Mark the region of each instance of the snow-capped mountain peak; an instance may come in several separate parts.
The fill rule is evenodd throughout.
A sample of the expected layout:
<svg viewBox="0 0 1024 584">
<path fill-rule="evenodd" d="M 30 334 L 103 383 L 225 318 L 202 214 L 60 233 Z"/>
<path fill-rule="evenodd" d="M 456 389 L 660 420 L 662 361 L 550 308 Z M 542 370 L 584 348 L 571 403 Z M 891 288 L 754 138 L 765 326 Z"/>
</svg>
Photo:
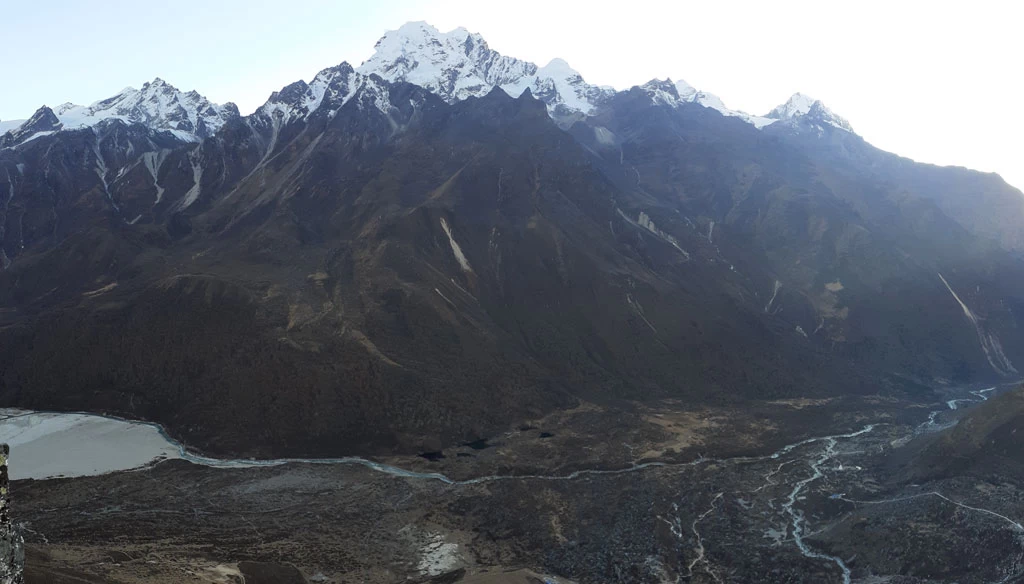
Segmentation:
<svg viewBox="0 0 1024 584">
<path fill-rule="evenodd" d="M 715 110 L 727 117 L 736 117 L 760 129 L 775 122 L 776 120 L 748 114 L 744 112 L 728 108 L 722 100 L 716 95 L 698 90 L 683 80 L 672 82 L 671 78 L 664 81 L 655 79 L 642 86 L 641 89 L 648 93 L 656 104 L 678 107 L 683 104 L 691 103 Z"/>
<path fill-rule="evenodd" d="M 587 84 L 579 73 L 561 59 L 554 59 L 543 67 L 498 53 L 490 48 L 482 36 L 460 27 L 444 34 L 425 22 L 412 22 L 386 34 L 377 42 L 375 54 L 357 69 L 362 74 L 376 74 L 388 81 L 402 81 L 420 85 L 451 103 L 471 97 L 482 97 L 498 86 L 513 97 L 518 97 L 527 89 L 546 104 L 556 119 L 589 114 L 602 99 L 607 98 L 614 90 Z"/>
<path fill-rule="evenodd" d="M 359 73 L 346 61 L 339 65 L 322 70 L 309 83 L 298 81 L 287 86 L 280 91 L 273 93 L 269 99 L 256 113 L 264 113 L 279 124 L 298 119 L 307 119 L 314 113 L 323 109 L 332 114 L 355 97 L 362 95 L 361 107 L 368 105 L 387 114 L 391 106 L 387 98 L 388 88 L 379 78 Z"/>
<path fill-rule="evenodd" d="M 684 80 L 678 80 L 675 84 L 676 91 L 681 99 L 692 101 L 695 97 L 697 93 L 697 89 L 692 86 Z"/>
<path fill-rule="evenodd" d="M 647 94 L 656 105 L 664 105 L 672 107 L 677 107 L 683 103 L 688 103 L 692 101 L 692 93 L 684 99 L 679 93 L 677 84 L 673 83 L 671 79 L 660 80 L 654 79 L 639 87 L 643 92 Z"/>
<path fill-rule="evenodd" d="M 44 105 L 37 110 L 32 116 L 17 127 L 12 129 L 0 136 L 0 148 L 21 144 L 31 140 L 35 138 L 51 134 L 61 129 L 61 122 L 52 109 Z"/>
<path fill-rule="evenodd" d="M 798 116 L 807 114 L 816 100 L 801 93 L 797 92 L 792 95 L 787 102 L 773 109 L 766 117 L 785 120 Z"/>
<path fill-rule="evenodd" d="M 422 86 L 451 103 L 472 96 L 480 97 L 496 86 L 502 86 L 517 82 L 536 73 L 537 65 L 501 55 L 491 50 L 481 36 L 472 34 L 462 27 L 444 34 L 425 22 L 409 22 L 397 30 L 387 32 L 375 45 L 375 54 L 357 69 L 362 74 L 376 73 L 388 81 L 404 81 Z"/>
<path fill-rule="evenodd" d="M 72 130 L 92 127 L 111 120 L 118 120 L 128 123 L 140 123 L 156 131 L 169 131 L 182 141 L 195 142 L 212 135 L 229 120 L 240 116 L 237 107 L 230 103 L 222 105 L 213 104 L 195 91 L 182 92 L 158 77 L 136 89 L 129 86 L 115 95 L 87 106 L 65 103 L 51 110 L 60 124 L 55 130 Z M 29 120 L 13 131 L 25 130 L 33 120 Z"/>
<path fill-rule="evenodd" d="M 770 119 L 786 121 L 790 120 L 805 119 L 811 121 L 824 123 L 853 133 L 853 129 L 847 120 L 835 114 L 820 101 L 798 92 L 792 95 L 787 102 L 778 106 L 768 113 L 765 117 Z"/>
<path fill-rule="evenodd" d="M 516 98 L 528 93 L 545 103 L 552 118 L 564 127 L 593 113 L 617 93 L 614 88 L 591 85 L 563 59 L 555 58 L 540 68 L 534 63 L 503 55 L 491 49 L 482 36 L 460 27 L 444 33 L 425 22 L 410 22 L 384 34 L 375 46 L 375 54 L 356 69 L 346 63 L 320 71 L 310 82 L 298 81 L 275 93 L 256 114 L 264 113 L 278 125 L 292 119 L 306 118 L 329 102 L 332 113 L 358 94 L 360 107 L 371 106 L 389 114 L 388 82 L 405 82 L 418 85 L 451 103 L 485 95 L 498 88 Z M 197 142 L 216 133 L 227 121 L 240 117 L 234 104 L 215 105 L 195 91 L 183 92 L 158 77 L 136 89 L 130 86 L 113 96 L 84 107 L 68 102 L 23 122 L 0 122 L 0 147 L 16 145 L 45 134 L 97 126 L 114 120 L 144 125 L 154 131 L 168 132 L 185 142 Z M 641 86 L 656 104 L 679 107 L 685 104 L 696 104 L 744 121 L 760 129 L 779 121 L 826 124 L 852 132 L 848 122 L 811 97 L 798 93 L 764 117 L 729 108 L 718 96 L 697 89 L 685 81 L 655 80 Z"/>
</svg>

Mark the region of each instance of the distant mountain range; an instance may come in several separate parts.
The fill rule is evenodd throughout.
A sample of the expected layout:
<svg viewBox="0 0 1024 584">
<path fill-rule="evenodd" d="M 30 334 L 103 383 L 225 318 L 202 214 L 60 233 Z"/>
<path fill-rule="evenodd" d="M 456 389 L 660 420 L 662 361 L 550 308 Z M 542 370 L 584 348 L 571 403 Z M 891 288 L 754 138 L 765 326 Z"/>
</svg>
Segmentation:
<svg viewBox="0 0 1024 584">
<path fill-rule="evenodd" d="M 656 80 L 622 91 L 590 85 L 561 59 L 542 67 L 493 52 L 479 35 L 413 22 L 383 36 L 373 57 L 356 69 L 345 62 L 281 89 L 251 116 L 157 80 L 89 106 L 44 107 L 0 136 L 0 402 L 27 407 L 103 410 L 161 421 L 182 437 L 209 450 L 247 454 L 416 452 L 492 435 L 523 420 L 585 400 L 642 401 L 670 398 L 693 404 L 855 393 L 914 394 L 933 384 L 1015 376 L 1024 359 L 1024 335 L 1017 316 L 1024 308 L 1024 196 L 995 175 L 915 163 L 872 147 L 822 103 L 799 94 L 762 117 L 742 113 L 680 81 Z"/>
<path fill-rule="evenodd" d="M 618 93 L 612 88 L 587 84 L 581 75 L 561 59 L 556 58 L 544 67 L 502 55 L 490 49 L 483 38 L 461 27 L 445 34 L 424 22 L 410 22 L 378 40 L 375 54 L 356 70 L 360 75 L 376 75 L 389 82 L 406 82 L 419 85 L 451 103 L 471 97 L 482 97 L 498 86 L 512 97 L 518 97 L 527 89 L 547 105 L 552 117 L 563 122 L 588 116 Z M 139 90 L 129 87 L 114 96 L 85 107 L 66 103 L 53 110 L 44 106 L 28 120 L 0 122 L 0 130 L 15 132 L 8 146 L 38 137 L 43 132 L 91 127 L 115 119 L 129 123 L 139 123 L 155 131 L 168 131 L 184 141 L 198 141 L 213 134 L 229 120 L 240 117 L 235 104 L 215 105 L 194 91 L 183 93 L 157 77 Z M 763 117 L 728 109 L 719 97 L 695 89 L 684 81 L 654 80 L 642 86 L 659 103 L 675 106 L 685 103 L 696 103 L 748 122 L 760 128 L 775 122 L 809 116 L 852 132 L 850 125 L 818 101 L 798 93 Z M 295 84 L 284 91 L 303 91 L 303 102 L 290 105 L 309 112 L 320 106 L 324 91 L 338 67 L 322 71 L 304 90 Z"/>
</svg>

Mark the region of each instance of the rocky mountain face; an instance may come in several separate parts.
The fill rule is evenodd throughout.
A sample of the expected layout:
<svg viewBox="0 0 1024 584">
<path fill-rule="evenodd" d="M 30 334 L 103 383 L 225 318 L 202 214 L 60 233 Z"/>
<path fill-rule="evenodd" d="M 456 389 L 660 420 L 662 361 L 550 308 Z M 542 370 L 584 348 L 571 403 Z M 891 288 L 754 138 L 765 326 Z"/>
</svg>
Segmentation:
<svg viewBox="0 0 1024 584">
<path fill-rule="evenodd" d="M 424 87 L 450 103 L 472 97 L 482 97 L 498 86 L 512 97 L 517 97 L 527 90 L 546 104 L 553 118 L 566 124 L 590 114 L 597 106 L 614 93 L 613 89 L 590 85 L 562 59 L 555 59 L 543 67 L 500 54 L 490 48 L 481 36 L 460 28 L 444 34 L 425 22 L 413 22 L 386 34 L 377 42 L 375 54 L 358 68 L 360 73 L 377 75 L 389 81 L 404 81 Z"/>
<path fill-rule="evenodd" d="M 56 131 L 90 128 L 118 121 L 127 124 L 140 124 L 155 132 L 167 132 L 183 142 L 197 142 L 212 135 L 228 121 L 240 117 L 237 107 L 230 103 L 223 105 L 214 104 L 194 91 L 182 92 L 157 77 L 151 82 L 144 83 L 140 90 L 129 87 L 117 94 L 88 106 L 65 103 L 54 109 L 43 106 L 28 120 L 16 127 L 11 128 L 0 140 L 0 147 L 12 147 Z"/>
<path fill-rule="evenodd" d="M 721 115 L 740 119 L 758 128 L 762 128 L 773 123 L 778 120 L 771 118 L 752 115 L 728 108 L 718 96 L 703 91 L 699 91 L 682 80 L 674 82 L 670 79 L 663 80 L 653 79 L 641 87 L 651 98 L 657 104 L 673 107 L 680 107 L 686 104 L 695 104 L 718 111 Z"/>
<path fill-rule="evenodd" d="M 853 132 L 852 126 L 844 119 L 835 114 L 824 105 L 821 101 L 811 98 L 800 93 L 795 93 L 786 103 L 776 107 L 764 117 L 770 119 L 788 121 L 797 120 L 802 118 L 806 121 L 811 121 L 821 124 L 827 124 L 851 133 Z"/>
<path fill-rule="evenodd" d="M 1024 360 L 1024 335 L 1017 324 L 1024 273 L 1002 205 L 1022 195 L 990 175 L 915 164 L 872 148 L 820 103 L 796 97 L 764 118 L 733 112 L 684 83 L 653 82 L 621 92 L 590 86 L 560 61 L 541 67 L 499 55 L 462 28 L 443 35 L 420 22 L 384 36 L 374 57 L 357 69 L 345 63 L 283 88 L 249 117 L 156 82 L 85 108 L 43 109 L 0 141 L 0 401 L 40 409 L 96 409 L 163 422 L 190 443 L 217 452 L 311 455 L 426 451 L 503 432 L 520 421 L 586 401 L 621 404 L 664 399 L 700 404 L 795 397 L 918 392 L 937 379 L 962 381 L 1014 375 Z M 952 212 L 973 197 L 982 202 L 967 219 Z M 995 240 L 989 226 L 1004 226 Z"/>
</svg>

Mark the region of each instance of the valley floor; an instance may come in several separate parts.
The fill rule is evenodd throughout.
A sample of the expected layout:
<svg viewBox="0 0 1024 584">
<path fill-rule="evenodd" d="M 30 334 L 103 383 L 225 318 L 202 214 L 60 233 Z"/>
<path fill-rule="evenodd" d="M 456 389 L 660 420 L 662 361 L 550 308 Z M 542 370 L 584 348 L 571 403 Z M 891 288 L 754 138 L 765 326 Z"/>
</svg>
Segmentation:
<svg viewBox="0 0 1024 584">
<path fill-rule="evenodd" d="M 893 485 L 886 462 L 892 453 L 952 423 L 958 414 L 991 394 L 977 389 L 956 391 L 934 404 L 907 404 L 884 399 L 774 402 L 732 413 L 726 409 L 685 412 L 673 407 L 614 412 L 591 404 L 534 422 L 506 435 L 423 457 L 390 460 L 371 465 L 359 460 L 252 465 L 251 461 L 213 461 L 190 453 L 136 470 L 60 479 L 16 481 L 13 487 L 14 517 L 23 524 L 28 546 L 28 582 L 460 582 L 471 583 L 556 582 L 1013 582 L 1024 574 L 1024 495 L 1017 486 L 956 479 L 917 485 Z"/>
</svg>

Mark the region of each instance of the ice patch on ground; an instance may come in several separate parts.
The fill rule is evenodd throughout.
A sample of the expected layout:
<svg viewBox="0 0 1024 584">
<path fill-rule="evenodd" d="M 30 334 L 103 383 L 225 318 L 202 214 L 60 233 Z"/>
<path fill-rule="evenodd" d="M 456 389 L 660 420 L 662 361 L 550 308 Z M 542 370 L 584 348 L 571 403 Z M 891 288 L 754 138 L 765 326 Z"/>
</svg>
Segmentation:
<svg viewBox="0 0 1024 584">
<path fill-rule="evenodd" d="M 615 142 L 615 135 L 609 130 L 601 125 L 594 128 L 595 137 L 598 142 L 605 145 L 613 145 Z"/>
<path fill-rule="evenodd" d="M 448 238 L 454 255 L 464 271 L 469 272 L 473 271 L 466 257 L 458 243 L 455 240 L 449 225 L 445 219 L 441 217 L 440 223 Z"/>
<path fill-rule="evenodd" d="M 994 334 L 987 331 L 974 313 L 959 297 L 942 274 L 938 273 L 939 278 L 962 309 L 965 316 L 975 329 L 983 352 L 994 371 L 1002 376 L 1007 377 L 1018 372 L 1003 351 L 1000 341 Z"/>
<path fill-rule="evenodd" d="M 841 282 L 838 278 L 833 282 L 825 284 L 825 288 L 829 291 L 835 293 L 843 290 L 845 288 Z"/>
<path fill-rule="evenodd" d="M 443 535 L 434 533 L 430 535 L 430 541 L 420 548 L 421 556 L 417 568 L 424 576 L 438 576 L 451 571 L 458 567 L 460 563 L 460 557 L 458 553 L 458 544 L 445 542 Z"/>
<path fill-rule="evenodd" d="M 777 296 L 778 292 L 782 288 L 782 284 L 779 280 L 775 280 L 773 286 L 773 292 L 771 297 L 765 307 L 763 312 L 768 313 L 775 314 L 779 311 L 772 312 L 772 308 Z"/>
<path fill-rule="evenodd" d="M 642 211 L 638 214 L 638 219 L 634 220 L 620 209 L 616 209 L 620 216 L 630 223 L 630 224 L 645 230 L 674 247 L 688 260 L 690 259 L 689 253 L 682 248 L 676 238 L 669 234 L 659 229 L 647 214 Z"/>
</svg>

